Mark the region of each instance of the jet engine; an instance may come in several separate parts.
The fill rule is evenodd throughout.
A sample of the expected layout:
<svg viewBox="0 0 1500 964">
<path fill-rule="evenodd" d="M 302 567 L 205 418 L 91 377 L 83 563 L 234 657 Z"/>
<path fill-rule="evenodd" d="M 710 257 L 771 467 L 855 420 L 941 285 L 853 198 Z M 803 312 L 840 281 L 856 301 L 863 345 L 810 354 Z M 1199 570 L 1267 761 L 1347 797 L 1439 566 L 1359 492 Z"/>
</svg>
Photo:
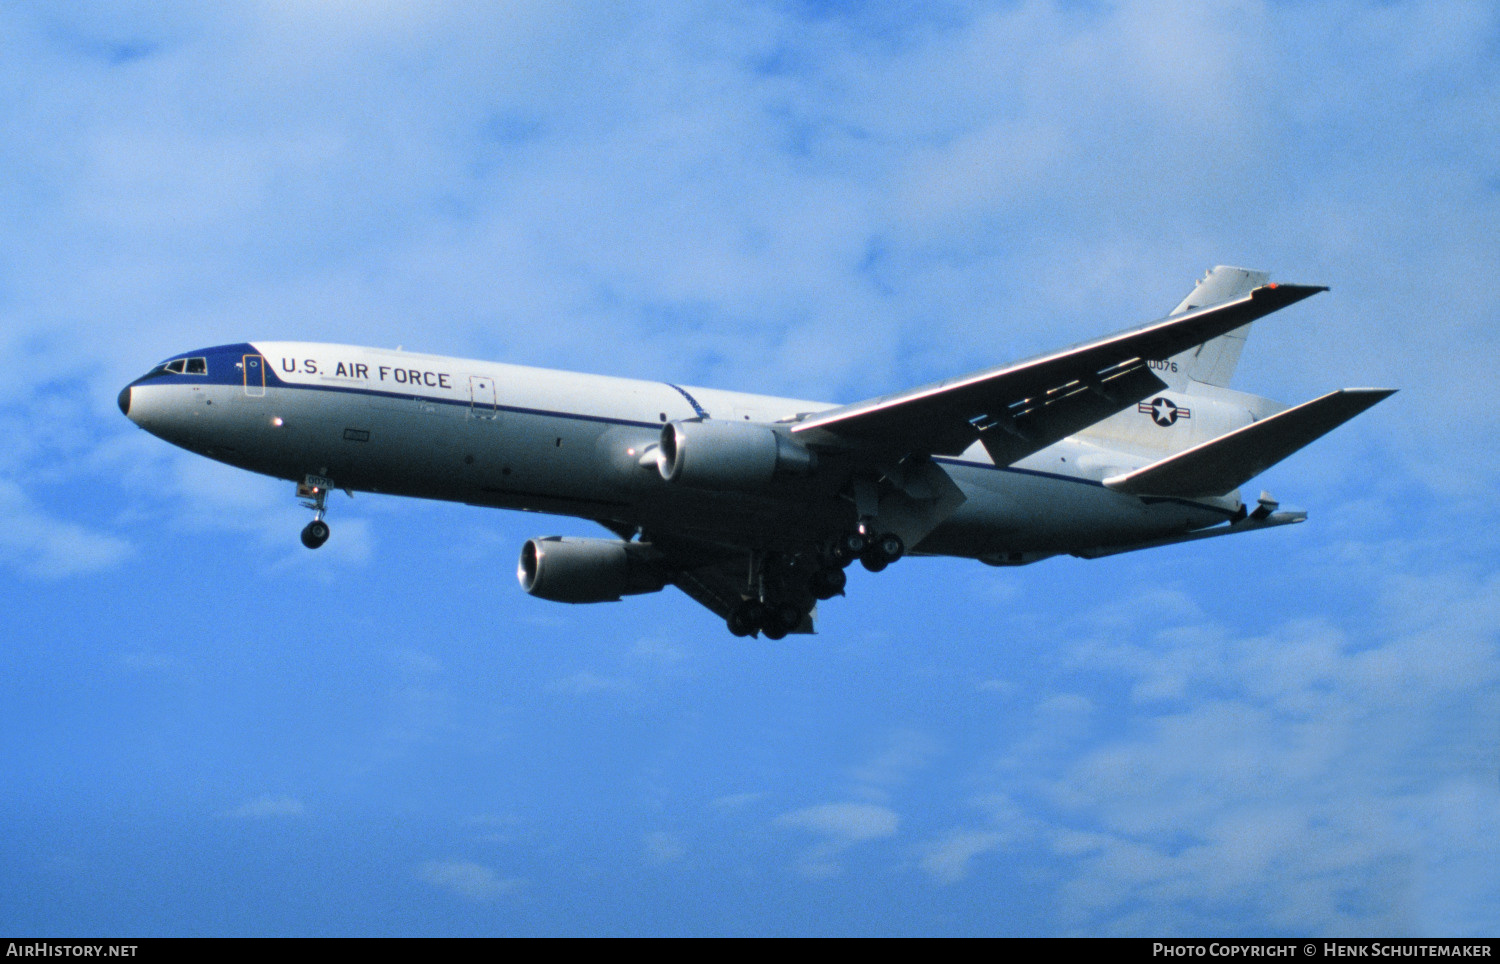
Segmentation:
<svg viewBox="0 0 1500 964">
<path fill-rule="evenodd" d="M 618 540 L 552 536 L 528 540 L 523 547 L 516 574 L 522 587 L 530 595 L 553 601 L 572 603 L 616 602 L 623 596 L 661 591 L 667 582 L 667 573 L 651 545 Z"/>
<path fill-rule="evenodd" d="M 778 477 L 807 476 L 816 469 L 816 454 L 766 425 L 722 420 L 672 422 L 663 427 L 660 438 L 658 467 L 663 479 L 696 488 L 747 491 L 759 490 Z"/>
</svg>

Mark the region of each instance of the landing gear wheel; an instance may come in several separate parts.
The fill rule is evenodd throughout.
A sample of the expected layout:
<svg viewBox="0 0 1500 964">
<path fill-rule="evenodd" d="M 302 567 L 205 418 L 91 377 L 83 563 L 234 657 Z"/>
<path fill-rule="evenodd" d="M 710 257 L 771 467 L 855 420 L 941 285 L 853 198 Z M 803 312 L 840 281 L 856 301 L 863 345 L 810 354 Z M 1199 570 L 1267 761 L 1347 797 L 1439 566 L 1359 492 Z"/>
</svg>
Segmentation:
<svg viewBox="0 0 1500 964">
<path fill-rule="evenodd" d="M 843 569 L 837 566 L 830 566 L 818 571 L 810 581 L 810 588 L 814 596 L 820 600 L 827 600 L 843 593 L 847 582 L 847 577 Z"/>
<path fill-rule="evenodd" d="M 789 632 L 792 627 L 786 624 L 777 613 L 768 610 L 762 630 L 762 634 L 769 640 L 782 640 Z"/>
<path fill-rule="evenodd" d="M 861 564 L 870 572 L 880 572 L 888 566 L 889 561 L 877 545 L 869 547 L 860 557 Z"/>
<path fill-rule="evenodd" d="M 320 519 L 316 519 L 305 526 L 301 533 L 301 540 L 305 547 L 312 549 L 316 549 L 322 546 L 328 539 L 330 535 L 330 527 Z"/>
<path fill-rule="evenodd" d="M 765 569 L 768 577 L 781 584 L 791 584 L 796 582 L 800 574 L 805 572 L 806 564 L 802 558 L 796 555 L 776 553 L 767 558 Z"/>
<path fill-rule="evenodd" d="M 893 533 L 887 533 L 879 538 L 876 543 L 881 553 L 885 556 L 887 563 L 894 562 L 900 559 L 904 554 L 905 548 L 903 540 L 897 535 Z"/>
<path fill-rule="evenodd" d="M 745 637 L 753 635 L 762 629 L 762 625 L 765 619 L 765 610 L 761 603 L 755 600 L 746 600 L 731 610 L 727 620 L 727 624 L 730 632 L 737 637 Z"/>
<path fill-rule="evenodd" d="M 780 640 L 797 628 L 801 623 L 806 611 L 793 603 L 784 601 L 778 603 L 774 602 L 766 605 L 762 632 L 768 639 Z"/>
</svg>

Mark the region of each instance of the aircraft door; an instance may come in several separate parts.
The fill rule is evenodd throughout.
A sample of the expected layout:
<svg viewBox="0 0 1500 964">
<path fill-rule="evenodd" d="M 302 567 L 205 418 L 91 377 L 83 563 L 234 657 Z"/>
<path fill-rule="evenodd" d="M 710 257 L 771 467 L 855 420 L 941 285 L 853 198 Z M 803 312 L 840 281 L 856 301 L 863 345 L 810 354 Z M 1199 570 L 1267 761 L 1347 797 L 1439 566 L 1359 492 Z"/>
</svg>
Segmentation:
<svg viewBox="0 0 1500 964">
<path fill-rule="evenodd" d="M 470 410 L 470 415 L 474 417 L 492 419 L 497 415 L 495 380 L 491 377 L 470 375 L 469 379 L 470 397 L 471 401 Z"/>
<path fill-rule="evenodd" d="M 251 397 L 263 397 L 265 393 L 265 361 L 263 357 L 257 354 L 248 354 L 243 356 L 242 364 L 245 394 Z"/>
</svg>

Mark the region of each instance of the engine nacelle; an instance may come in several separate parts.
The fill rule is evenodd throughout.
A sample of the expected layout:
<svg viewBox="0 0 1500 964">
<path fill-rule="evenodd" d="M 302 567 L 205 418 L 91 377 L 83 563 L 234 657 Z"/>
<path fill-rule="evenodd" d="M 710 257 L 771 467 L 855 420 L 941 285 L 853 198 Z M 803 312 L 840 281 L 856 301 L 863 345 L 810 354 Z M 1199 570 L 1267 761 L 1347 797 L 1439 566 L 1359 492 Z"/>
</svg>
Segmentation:
<svg viewBox="0 0 1500 964">
<path fill-rule="evenodd" d="M 523 546 L 516 574 L 522 588 L 533 596 L 558 602 L 583 603 L 618 601 L 622 596 L 660 591 L 666 585 L 667 575 L 657 553 L 650 545 L 619 540 L 553 536 L 529 540 Z"/>
<path fill-rule="evenodd" d="M 751 491 L 763 488 L 776 477 L 808 476 L 816 469 L 816 455 L 767 425 L 723 420 L 672 422 L 664 426 L 660 438 L 658 468 L 664 480 L 698 488 Z"/>
</svg>

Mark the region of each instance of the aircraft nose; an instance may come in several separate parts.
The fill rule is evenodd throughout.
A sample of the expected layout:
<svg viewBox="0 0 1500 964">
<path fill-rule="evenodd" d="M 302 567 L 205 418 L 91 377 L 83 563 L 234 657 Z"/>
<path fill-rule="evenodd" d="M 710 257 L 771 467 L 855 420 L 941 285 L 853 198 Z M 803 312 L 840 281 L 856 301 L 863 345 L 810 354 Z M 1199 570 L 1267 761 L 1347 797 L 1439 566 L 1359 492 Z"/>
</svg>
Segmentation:
<svg viewBox="0 0 1500 964">
<path fill-rule="evenodd" d="M 118 396 L 117 401 L 122 414 L 128 417 L 130 412 L 132 387 L 128 385 L 121 390 Z"/>
</svg>

